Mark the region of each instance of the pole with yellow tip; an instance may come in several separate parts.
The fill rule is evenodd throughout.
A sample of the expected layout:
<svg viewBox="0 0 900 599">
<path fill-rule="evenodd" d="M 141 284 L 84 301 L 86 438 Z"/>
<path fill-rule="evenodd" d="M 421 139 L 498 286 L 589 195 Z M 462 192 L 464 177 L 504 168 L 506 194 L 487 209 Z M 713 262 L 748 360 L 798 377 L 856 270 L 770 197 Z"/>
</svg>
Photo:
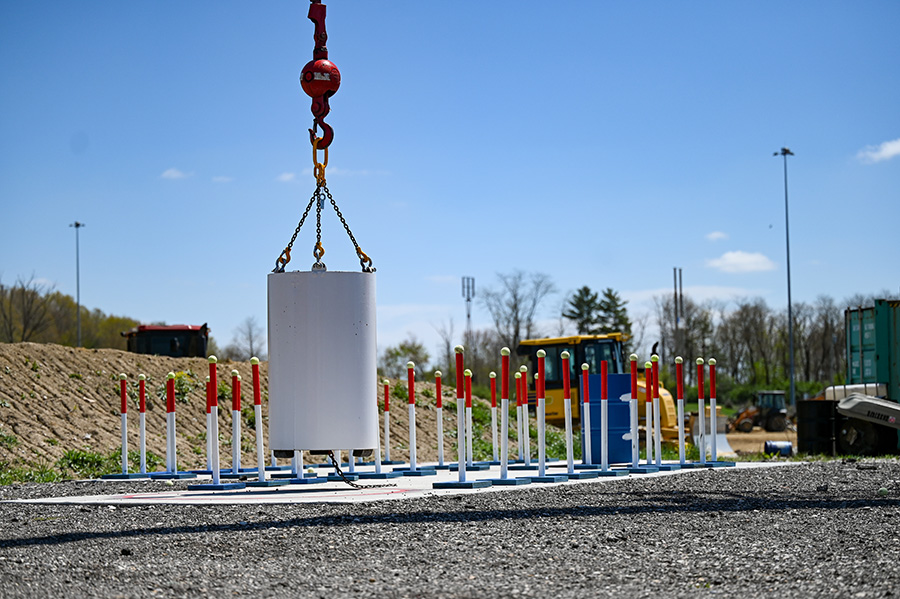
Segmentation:
<svg viewBox="0 0 900 599">
<path fill-rule="evenodd" d="M 544 387 L 545 363 L 546 351 L 540 348 L 537 352 L 537 373 L 535 373 L 536 405 L 538 425 L 538 447 L 539 477 L 544 477 L 546 474 L 545 420 L 545 402 L 543 394 Z"/>
<path fill-rule="evenodd" d="M 710 436 L 711 462 L 717 462 L 717 416 L 716 412 L 717 408 L 716 389 L 716 361 L 713 357 L 708 360 L 709 370 L 709 381 L 710 393 L 709 397 L 710 413 Z"/>
<path fill-rule="evenodd" d="M 652 363 L 646 360 L 644 373 L 645 375 L 645 453 L 646 463 L 649 467 L 653 462 L 653 427 L 652 380 Z"/>
<path fill-rule="evenodd" d="M 415 363 L 410 360 L 407 364 L 408 376 L 408 404 L 409 426 L 409 455 L 410 471 L 414 471 L 417 469 L 416 464 L 416 429 L 415 406 Z"/>
<path fill-rule="evenodd" d="M 570 367 L 569 365 L 570 353 L 564 350 L 561 354 L 563 381 L 563 395 L 565 426 L 567 469 L 568 474 L 574 474 L 574 462 L 573 429 L 572 421 Z"/>
<path fill-rule="evenodd" d="M 219 444 L 218 441 L 218 412 L 217 359 L 215 355 L 210 355 L 208 359 L 209 369 L 210 383 L 212 387 L 212 394 L 210 408 L 210 413 L 211 429 L 207 434 L 212 437 L 212 454 L 211 459 L 212 483 L 216 485 L 220 484 Z"/>
<path fill-rule="evenodd" d="M 630 364 L 631 383 L 630 406 L 630 417 L 632 456 L 632 468 L 639 468 L 639 440 L 638 417 L 637 374 L 637 364 L 638 356 L 633 353 L 629 356 Z"/>
<path fill-rule="evenodd" d="M 518 462 L 522 463 L 524 461 L 523 454 L 523 436 L 522 417 L 521 382 L 522 374 L 519 372 L 515 372 L 514 377 L 515 381 L 516 403 L 516 437 L 518 452 Z"/>
<path fill-rule="evenodd" d="M 442 393 L 442 374 L 439 370 L 434 373 L 435 378 L 436 412 L 436 420 L 438 443 L 438 468 L 445 469 L 444 458 L 444 443 Z"/>
<path fill-rule="evenodd" d="M 658 377 L 658 366 L 659 356 L 655 354 L 651 356 L 652 370 L 653 417 L 655 462 L 657 467 L 661 466 L 661 426 L 660 403 Z"/>
<path fill-rule="evenodd" d="M 465 369 L 464 373 L 465 379 L 465 409 L 466 429 L 467 433 L 466 438 L 466 464 L 467 468 L 473 468 L 473 435 L 472 400 L 471 386 L 472 372 L 470 369 Z"/>
<path fill-rule="evenodd" d="M 464 366 L 464 349 L 462 345 L 458 345 L 454 347 L 456 363 L 457 412 L 458 478 L 458 482 L 462 483 L 466 482 L 466 440 L 467 434 L 464 409 L 465 401 L 465 383 L 463 378 Z"/>
<path fill-rule="evenodd" d="M 492 370 L 489 374 L 491 390 L 491 420 L 492 442 L 492 459 L 494 463 L 498 463 L 499 461 L 497 409 L 496 398 L 496 373 Z"/>
<path fill-rule="evenodd" d="M 121 418 L 121 455 L 122 475 L 128 475 L 128 453 L 127 430 L 127 375 L 123 373 L 119 375 L 120 382 Z"/>
<path fill-rule="evenodd" d="M 257 457 L 258 482 L 266 482 L 265 458 L 264 441 L 262 426 L 260 364 L 259 358 L 254 356 L 250 359 L 253 388 L 254 410 L 254 417 Z"/>
<path fill-rule="evenodd" d="M 146 474 L 146 424 L 145 420 L 146 404 L 146 389 L 145 387 L 146 377 L 143 373 L 138 375 L 139 385 L 139 424 L 140 474 Z"/>
<path fill-rule="evenodd" d="M 683 380 L 683 358 L 679 356 L 674 359 L 676 364 L 677 406 L 678 436 L 679 462 L 681 466 L 685 466 L 685 441 L 684 418 L 684 403 Z"/>
<path fill-rule="evenodd" d="M 705 421 L 705 399 L 704 376 L 704 362 L 703 358 L 696 358 L 697 370 L 698 398 L 699 424 L 699 440 L 700 464 L 705 466 L 706 462 L 706 443 L 705 432 L 706 428 Z"/>
<path fill-rule="evenodd" d="M 232 475 L 239 475 L 241 466 L 241 406 L 240 402 L 241 394 L 241 377 L 237 369 L 231 370 L 232 384 Z"/>
<path fill-rule="evenodd" d="M 522 387 L 522 435 L 521 442 L 523 442 L 524 464 L 528 467 L 531 463 L 530 444 L 530 420 L 528 395 L 529 391 L 528 372 L 527 366 L 523 365 L 520 368 Z"/>
<path fill-rule="evenodd" d="M 503 479 L 507 478 L 508 466 L 508 460 L 509 438 L 508 432 L 509 408 L 509 371 L 510 351 L 508 347 L 502 347 L 501 352 L 501 423 L 500 438 L 501 442 L 500 451 L 500 455 L 501 469 L 500 478 Z"/>
<path fill-rule="evenodd" d="M 589 366 L 586 362 L 581 365 L 582 379 L 582 388 L 581 399 L 583 427 L 583 440 L 584 452 L 582 462 L 584 466 L 592 463 L 591 415 L 590 397 L 589 376 Z M 605 420 L 601 412 L 601 421 Z M 603 443 L 601 438 L 601 445 Z"/>
</svg>

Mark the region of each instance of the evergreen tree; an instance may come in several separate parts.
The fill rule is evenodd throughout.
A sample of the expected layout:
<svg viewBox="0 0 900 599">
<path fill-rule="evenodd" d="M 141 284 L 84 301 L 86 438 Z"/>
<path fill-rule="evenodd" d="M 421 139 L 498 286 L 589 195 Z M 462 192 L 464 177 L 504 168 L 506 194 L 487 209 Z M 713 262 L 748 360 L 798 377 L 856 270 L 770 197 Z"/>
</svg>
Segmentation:
<svg viewBox="0 0 900 599">
<path fill-rule="evenodd" d="M 567 308 L 563 311 L 562 316 L 574 322 L 577 329 L 577 334 L 582 335 L 594 334 L 598 333 L 599 315 L 601 308 L 601 304 L 598 300 L 599 296 L 596 292 L 592 292 L 588 286 L 582 286 L 568 301 Z"/>
<path fill-rule="evenodd" d="M 611 288 L 606 288 L 603 292 L 599 304 L 598 332 L 603 333 L 621 332 L 627 337 L 631 337 L 632 331 L 632 324 L 628 316 L 626 305 L 627 301 L 623 300 L 616 291 Z"/>
</svg>

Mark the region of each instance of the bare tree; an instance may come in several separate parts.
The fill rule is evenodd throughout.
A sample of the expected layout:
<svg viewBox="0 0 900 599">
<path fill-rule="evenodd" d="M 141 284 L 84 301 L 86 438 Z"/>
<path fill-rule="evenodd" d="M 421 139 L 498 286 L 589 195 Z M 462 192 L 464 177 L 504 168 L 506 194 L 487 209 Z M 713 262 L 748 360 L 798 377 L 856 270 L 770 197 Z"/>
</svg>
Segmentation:
<svg viewBox="0 0 900 599">
<path fill-rule="evenodd" d="M 432 325 L 441 338 L 440 355 L 438 369 L 445 368 L 444 375 L 450 381 L 455 374 L 454 329 L 454 322 L 451 316 L 447 324 L 442 322 L 439 326 Z"/>
<path fill-rule="evenodd" d="M 265 334 L 255 317 L 249 316 L 235 328 L 232 341 L 223 351 L 224 357 L 230 359 L 243 360 L 247 360 L 254 356 L 263 359 L 266 357 L 265 342 Z"/>
<path fill-rule="evenodd" d="M 556 292 L 555 286 L 548 275 L 541 273 L 526 274 L 522 271 L 517 270 L 509 274 L 497 274 L 498 288 L 488 288 L 481 293 L 481 301 L 491 315 L 495 329 L 502 343 L 514 351 L 522 339 L 536 336 L 535 318 L 541 304 L 548 296 Z"/>
</svg>

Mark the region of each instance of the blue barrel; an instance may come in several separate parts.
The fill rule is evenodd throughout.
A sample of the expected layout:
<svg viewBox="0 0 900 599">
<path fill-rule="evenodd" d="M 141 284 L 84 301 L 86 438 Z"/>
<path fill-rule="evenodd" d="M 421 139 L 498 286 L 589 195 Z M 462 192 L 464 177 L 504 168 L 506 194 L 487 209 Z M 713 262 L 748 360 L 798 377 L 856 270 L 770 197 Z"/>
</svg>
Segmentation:
<svg viewBox="0 0 900 599">
<path fill-rule="evenodd" d="M 767 455 L 791 456 L 793 453 L 792 443 L 787 441 L 765 441 L 764 446 L 763 453 Z"/>
<path fill-rule="evenodd" d="M 608 379 L 608 448 L 609 463 L 631 463 L 631 440 L 624 438 L 630 434 L 630 413 L 628 399 L 630 395 L 630 374 L 609 374 Z M 601 431 L 602 425 L 600 391 L 601 387 L 601 376 L 592 374 L 589 378 L 591 421 L 591 454 L 588 463 L 601 464 Z M 584 419 L 581 419 L 582 439 L 585 439 Z M 582 441 L 582 455 L 584 455 L 584 445 Z M 583 398 L 583 387 L 580 392 Z"/>
</svg>

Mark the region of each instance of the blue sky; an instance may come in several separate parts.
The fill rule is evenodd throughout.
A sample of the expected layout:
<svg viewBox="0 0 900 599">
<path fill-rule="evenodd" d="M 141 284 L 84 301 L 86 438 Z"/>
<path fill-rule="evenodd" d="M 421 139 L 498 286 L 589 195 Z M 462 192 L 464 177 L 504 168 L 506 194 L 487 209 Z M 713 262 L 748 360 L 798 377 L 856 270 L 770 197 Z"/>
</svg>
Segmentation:
<svg viewBox="0 0 900 599">
<path fill-rule="evenodd" d="M 335 129 L 327 182 L 355 235 L 378 269 L 379 345 L 394 344 L 412 332 L 434 350 L 437 327 L 453 319 L 460 334 L 466 322 L 459 277 L 474 276 L 477 292 L 514 269 L 549 273 L 559 290 L 542 315 L 551 334 L 563 298 L 581 285 L 616 288 L 629 301 L 633 317 L 652 310 L 652 296 L 671 293 L 673 266 L 683 268 L 685 292 L 700 300 L 759 296 L 778 309 L 786 305 L 784 194 L 782 160 L 771 155 L 784 145 L 796 152 L 789 165 L 793 299 L 807 302 L 824 293 L 836 298 L 900 287 L 900 76 L 900 2 L 879 2 L 375 2 L 327 1 L 330 58 L 342 72 L 342 84 L 327 120 Z M 266 321 L 266 275 L 291 235 L 312 192 L 309 100 L 299 87 L 298 74 L 313 52 L 307 2 L 3 2 L 0 7 L 0 274 L 4 283 L 33 275 L 66 293 L 75 293 L 74 232 L 67 224 L 80 220 L 82 304 L 149 322 L 208 323 L 222 345 L 247 315 Z M 324 215 L 325 260 L 330 270 L 356 270 L 355 252 L 332 211 Z M 309 269 L 315 230 L 308 224 L 297 239 L 292 267 Z M 489 314 L 476 302 L 474 326 L 489 326 Z"/>
</svg>

